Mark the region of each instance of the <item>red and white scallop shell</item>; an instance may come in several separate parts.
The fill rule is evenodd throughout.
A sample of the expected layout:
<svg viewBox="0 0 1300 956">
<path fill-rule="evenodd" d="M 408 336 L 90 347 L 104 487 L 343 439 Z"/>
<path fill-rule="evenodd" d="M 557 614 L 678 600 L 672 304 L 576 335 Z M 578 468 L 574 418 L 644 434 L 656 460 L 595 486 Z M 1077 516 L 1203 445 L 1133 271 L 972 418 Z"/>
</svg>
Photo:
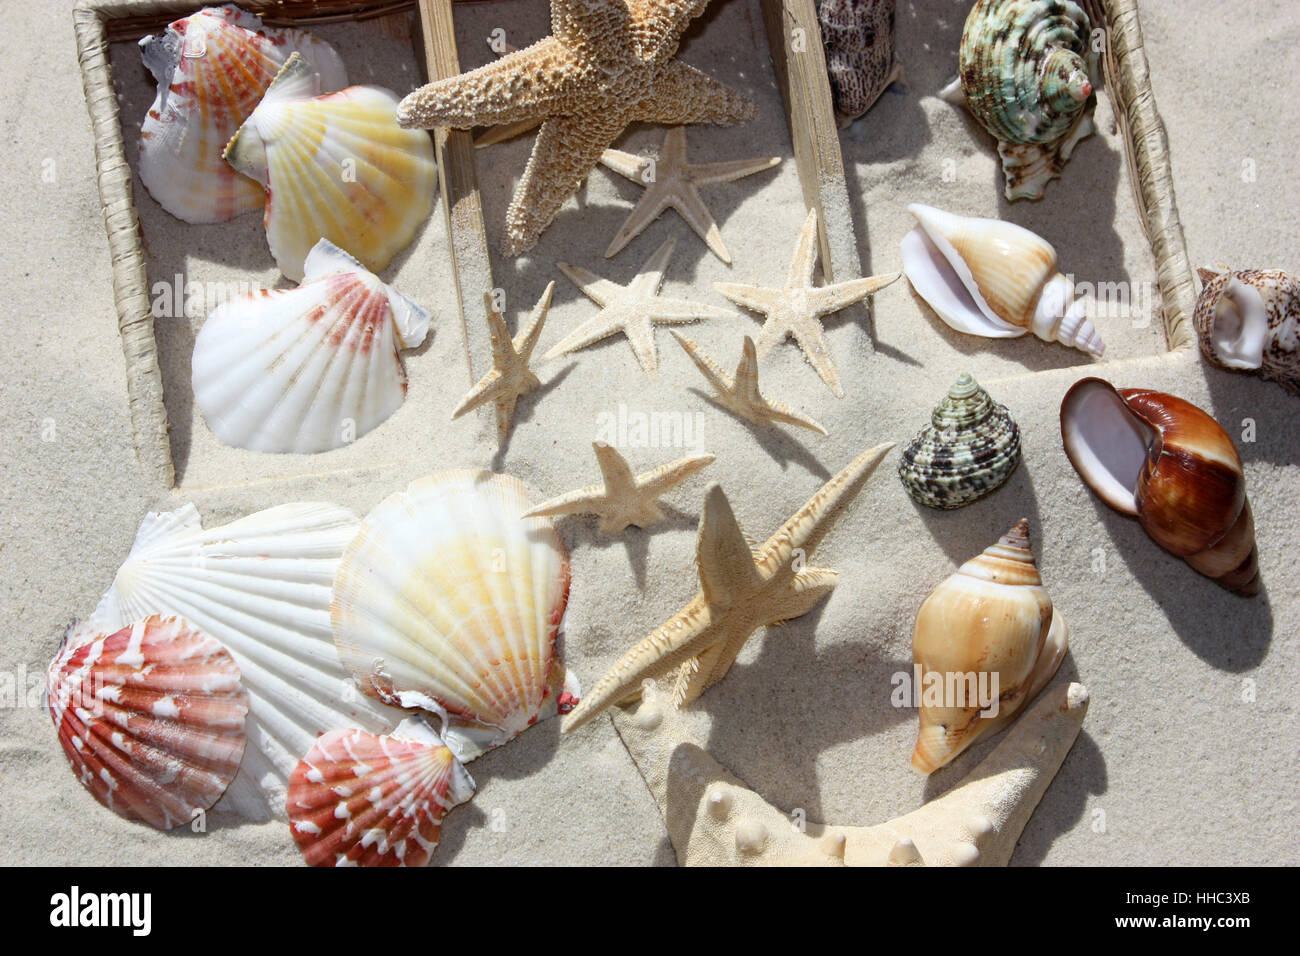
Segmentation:
<svg viewBox="0 0 1300 956">
<path fill-rule="evenodd" d="M 323 734 L 291 775 L 286 805 L 293 835 L 308 864 L 315 866 L 421 866 L 427 864 L 439 840 L 442 819 L 449 810 L 473 797 L 475 783 L 444 743 L 416 717 L 402 722 L 391 735 L 377 735 L 354 728 Z"/>
<path fill-rule="evenodd" d="M 101 803 L 123 817 L 166 829 L 191 821 L 196 810 L 208 810 L 223 794 L 238 772 L 245 746 L 244 722 L 248 704 L 237 664 L 222 645 L 181 618 L 154 615 L 107 635 L 85 636 L 65 644 L 47 672 L 48 705 L 64 750 L 81 784 Z"/>
</svg>

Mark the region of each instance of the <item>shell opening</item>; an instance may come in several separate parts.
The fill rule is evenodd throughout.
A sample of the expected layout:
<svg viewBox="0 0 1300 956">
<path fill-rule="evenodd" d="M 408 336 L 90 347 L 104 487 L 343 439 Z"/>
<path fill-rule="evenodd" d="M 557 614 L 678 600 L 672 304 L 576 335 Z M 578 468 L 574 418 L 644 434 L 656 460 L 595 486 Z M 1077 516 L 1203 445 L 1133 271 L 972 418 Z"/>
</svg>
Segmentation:
<svg viewBox="0 0 1300 956">
<path fill-rule="evenodd" d="M 1023 336 L 1028 331 L 998 318 L 980 295 L 969 267 L 953 247 L 941 237 L 933 237 L 921 226 L 917 226 L 906 235 L 900 244 L 904 272 L 914 288 L 947 325 L 960 332 L 994 338 Z"/>
<path fill-rule="evenodd" d="M 1210 336 L 1215 354 L 1224 365 L 1237 369 L 1259 369 L 1263 363 L 1263 352 L 1268 330 L 1268 319 L 1263 301 L 1258 291 L 1234 277 L 1229 282 L 1216 307 L 1214 323 Z"/>
<path fill-rule="evenodd" d="M 1088 486 L 1113 508 L 1129 515 L 1137 515 L 1136 492 L 1139 476 L 1155 434 L 1154 430 L 1131 413 L 1122 399 L 1112 386 L 1098 379 L 1085 379 L 1073 386 L 1063 401 L 1061 415 L 1063 445 L 1072 464 Z"/>
</svg>

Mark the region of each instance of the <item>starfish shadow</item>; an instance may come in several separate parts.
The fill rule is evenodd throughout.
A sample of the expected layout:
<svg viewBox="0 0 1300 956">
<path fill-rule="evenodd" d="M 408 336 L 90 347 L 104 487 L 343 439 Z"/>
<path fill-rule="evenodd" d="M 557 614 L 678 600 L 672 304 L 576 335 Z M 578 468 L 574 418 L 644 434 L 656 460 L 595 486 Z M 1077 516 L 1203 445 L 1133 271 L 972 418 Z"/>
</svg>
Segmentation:
<svg viewBox="0 0 1300 956">
<path fill-rule="evenodd" d="M 528 394 L 519 398 L 517 402 L 509 431 L 493 455 L 491 469 L 498 472 L 504 470 L 504 462 L 516 429 L 523 423 L 531 420 L 537 405 L 545 395 L 557 388 L 576 366 L 576 362 L 571 362 L 566 367 Z"/>
<path fill-rule="evenodd" d="M 791 462 L 797 463 L 807 471 L 823 480 L 829 479 L 831 473 L 817 458 L 810 449 L 786 430 L 778 426 L 769 427 L 753 423 L 732 411 L 714 399 L 712 395 L 697 387 L 691 387 L 687 390 L 703 399 L 706 403 L 744 425 L 754 436 L 759 445 L 786 471 Z"/>
<path fill-rule="evenodd" d="M 564 540 L 567 547 L 587 546 L 605 550 L 622 542 L 639 591 L 644 591 L 650 540 L 657 533 L 673 530 L 692 530 L 698 526 L 698 516 L 684 512 L 674 506 L 661 502 L 660 506 L 665 515 L 665 520 L 644 529 L 632 525 L 615 535 L 604 534 L 598 530 L 599 518 L 594 515 L 571 516 L 567 524 Z"/>
</svg>

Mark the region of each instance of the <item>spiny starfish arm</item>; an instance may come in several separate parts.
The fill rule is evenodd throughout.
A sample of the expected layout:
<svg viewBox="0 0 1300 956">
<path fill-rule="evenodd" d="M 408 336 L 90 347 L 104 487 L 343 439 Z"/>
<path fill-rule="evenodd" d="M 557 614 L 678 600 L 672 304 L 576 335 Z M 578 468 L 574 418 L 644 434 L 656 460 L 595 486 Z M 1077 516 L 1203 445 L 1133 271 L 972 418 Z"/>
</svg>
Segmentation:
<svg viewBox="0 0 1300 956">
<path fill-rule="evenodd" d="M 792 288 L 811 287 L 819 253 L 818 242 L 817 215 L 816 208 L 812 208 L 809 212 L 801 229 L 788 273 L 786 285 Z"/>
<path fill-rule="evenodd" d="M 722 308 L 689 300 L 661 297 L 655 297 L 651 300 L 654 320 L 658 324 L 677 324 L 690 323 L 712 318 L 735 318 L 734 313 Z"/>
<path fill-rule="evenodd" d="M 636 107 L 635 118 L 647 122 L 677 125 L 688 123 L 710 123 L 729 125 L 750 120 L 757 114 L 757 106 L 753 100 L 698 70 L 678 61 L 672 61 L 664 66 L 650 94 Z"/>
<path fill-rule="evenodd" d="M 704 468 L 716 459 L 711 453 L 697 456 L 688 456 L 663 465 L 637 479 L 639 486 L 656 498 L 682 481 L 686 478 Z"/>
<path fill-rule="evenodd" d="M 496 419 L 499 439 L 503 441 L 509 432 L 518 398 L 534 388 L 539 384 L 536 378 L 529 373 L 528 377 L 532 381 L 525 381 L 521 389 L 498 397 L 495 403 Z"/>
<path fill-rule="evenodd" d="M 486 374 L 471 390 L 454 411 L 452 417 L 454 421 L 470 411 L 482 406 L 489 401 L 493 401 L 502 393 L 506 382 L 500 370 L 494 369 Z"/>
<path fill-rule="evenodd" d="M 709 0 L 626 0 L 627 6 L 631 9 L 633 26 L 631 33 L 632 47 L 637 57 L 643 62 L 664 63 L 676 53 L 680 36 L 691 20 L 700 15 L 708 5 Z M 621 5 L 625 0 L 584 0 L 589 3 L 617 3 Z M 583 3 L 583 0 L 566 0 L 570 3 Z"/>
<path fill-rule="evenodd" d="M 651 377 L 657 374 L 657 348 L 655 343 L 653 326 L 649 315 L 632 311 L 623 322 L 623 331 L 643 371 Z"/>
<path fill-rule="evenodd" d="M 750 310 L 764 314 L 769 314 L 777 308 L 781 301 L 781 290 L 733 283 L 713 283 L 713 289 L 730 300 Z"/>
<path fill-rule="evenodd" d="M 521 516 L 525 518 L 540 517 L 550 517 L 571 514 L 598 514 L 605 499 L 604 487 L 593 486 L 567 493 L 545 501 Z"/>
<path fill-rule="evenodd" d="M 546 120 L 540 129 L 523 176 L 516 189 L 506 215 L 505 254 L 513 256 L 532 248 L 568 198 L 575 192 L 597 162 L 601 154 L 625 127 L 627 118 L 619 109 L 610 108 L 597 113 L 559 117 Z"/>
<path fill-rule="evenodd" d="M 744 601 L 761 588 L 762 582 L 751 547 L 740 527 L 729 501 L 719 484 L 713 484 L 706 494 L 697 538 L 697 568 L 700 577 L 704 602 L 716 615 Z"/>
<path fill-rule="evenodd" d="M 611 493 L 623 492 L 629 493 L 636 487 L 636 481 L 626 460 L 613 446 L 597 440 L 592 446 L 602 475 L 606 492 Z"/>
<path fill-rule="evenodd" d="M 519 355 L 522 362 L 527 363 L 531 357 L 543 329 L 552 299 L 556 282 L 552 281 L 548 285 L 530 315 L 529 322 L 514 339 L 513 344 L 514 351 Z"/>
<path fill-rule="evenodd" d="M 462 129 L 541 118 L 571 109 L 581 89 L 581 73 L 567 50 L 554 37 L 547 37 L 535 44 L 471 71 L 424 85 L 401 100 L 397 108 L 397 122 L 404 127 L 432 128 L 442 126 Z"/>
<path fill-rule="evenodd" d="M 633 49 L 630 36 L 633 19 L 639 19 L 627 3 L 616 0 L 551 0 L 551 24 L 553 38 L 567 46 L 594 50 L 612 48 L 624 58 L 629 57 Z"/>
<path fill-rule="evenodd" d="M 806 321 L 792 325 L 790 331 L 803 351 L 808 362 L 837 398 L 843 398 L 844 392 L 833 362 L 821 323 L 815 318 L 810 318 Z"/>
<path fill-rule="evenodd" d="M 613 301 L 620 298 L 626 290 L 624 287 L 601 277 L 583 267 L 571 265 L 565 262 L 557 262 L 558 268 L 590 299 L 602 307 L 607 306 Z"/>
<path fill-rule="evenodd" d="M 810 309 L 818 314 L 833 313 L 861 300 L 897 280 L 902 273 L 867 277 L 838 283 L 828 286 L 812 289 L 807 292 Z"/>
<path fill-rule="evenodd" d="M 628 287 L 642 296 L 655 296 L 661 286 L 666 269 L 676 244 L 676 237 L 669 236 L 646 261 Z"/>
<path fill-rule="evenodd" d="M 695 233 L 703 239 L 710 250 L 723 262 L 730 265 L 732 260 L 723 240 L 719 226 L 704 202 L 694 184 L 685 183 L 675 192 L 666 196 L 666 204 L 674 207 Z"/>
<path fill-rule="evenodd" d="M 766 404 L 759 389 L 759 374 L 756 348 L 753 338 L 747 335 L 743 339 L 742 356 L 738 364 L 735 379 L 735 391 L 738 397 L 757 407 Z"/>
<path fill-rule="evenodd" d="M 674 197 L 672 193 L 650 186 L 642 196 L 619 229 L 604 253 L 605 258 L 611 258 L 624 248 L 667 209 L 674 204 Z"/>
<path fill-rule="evenodd" d="M 780 157 L 768 157 L 755 159 L 730 161 L 694 165 L 690 166 L 690 179 L 697 186 L 733 181 L 778 166 L 782 161 Z"/>
<path fill-rule="evenodd" d="M 697 343 L 674 330 L 670 332 L 699 369 L 711 386 L 719 393 L 725 396 L 730 394 L 733 389 L 733 383 L 717 363 L 700 349 Z"/>
<path fill-rule="evenodd" d="M 838 578 L 838 572 L 832 569 L 805 567 L 796 572 L 790 583 L 788 595 L 783 607 L 782 619 L 770 623 L 778 624 L 801 616 L 809 611 L 835 588 Z"/>
<path fill-rule="evenodd" d="M 583 348 L 623 330 L 623 317 L 619 315 L 611 315 L 607 310 L 578 325 L 545 353 L 544 358 L 549 360 Z"/>
<path fill-rule="evenodd" d="M 824 436 L 828 435 L 827 429 L 815 420 L 797 413 L 783 403 L 770 401 L 765 401 L 764 406 L 768 420 L 779 423 L 805 428 Z"/>
</svg>

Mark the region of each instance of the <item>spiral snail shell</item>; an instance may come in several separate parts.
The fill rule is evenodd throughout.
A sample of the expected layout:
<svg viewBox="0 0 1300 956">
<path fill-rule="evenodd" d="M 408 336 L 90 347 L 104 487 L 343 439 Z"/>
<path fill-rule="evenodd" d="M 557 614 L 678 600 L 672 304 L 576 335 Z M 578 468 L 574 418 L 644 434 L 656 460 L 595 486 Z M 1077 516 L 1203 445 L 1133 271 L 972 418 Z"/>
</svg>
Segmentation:
<svg viewBox="0 0 1300 956">
<path fill-rule="evenodd" d="M 914 769 L 928 775 L 951 761 L 982 736 L 1009 724 L 1054 676 L 1068 648 L 1068 629 L 1043 586 L 1030 545 L 1028 519 L 1021 519 L 995 544 L 967 562 L 934 589 L 919 608 L 914 627 L 913 648 L 920 721 L 918 736 L 911 762 Z M 987 692 L 989 700 L 978 699 Z"/>
<path fill-rule="evenodd" d="M 1194 311 L 1194 321 L 1203 354 L 1216 366 L 1232 370 L 1254 371 L 1264 379 L 1275 381 L 1292 394 L 1300 395 L 1300 279 L 1279 270 L 1250 270 L 1236 271 L 1200 269 L 1199 274 L 1204 284 Z"/>
<path fill-rule="evenodd" d="M 1006 179 L 1006 199 L 1041 198 L 1047 181 L 1058 176 L 1078 141 L 1093 131 L 1095 55 L 1090 52 L 1091 23 L 1087 14 L 1071 0 L 978 0 L 966 19 L 959 51 L 959 85 L 967 106 L 984 128 L 997 139 Z M 955 99 L 955 83 L 945 94 Z"/>
<path fill-rule="evenodd" d="M 1210 415 L 1188 402 L 1171 395 L 1140 388 L 1118 389 L 1100 378 L 1084 378 L 1065 394 L 1061 407 L 1062 440 L 1067 456 L 1085 483 L 1111 508 L 1136 517 L 1152 539 L 1224 588 L 1246 597 L 1257 593 L 1261 585 L 1253 522 L 1240 457 L 1230 437 Z"/>
</svg>

